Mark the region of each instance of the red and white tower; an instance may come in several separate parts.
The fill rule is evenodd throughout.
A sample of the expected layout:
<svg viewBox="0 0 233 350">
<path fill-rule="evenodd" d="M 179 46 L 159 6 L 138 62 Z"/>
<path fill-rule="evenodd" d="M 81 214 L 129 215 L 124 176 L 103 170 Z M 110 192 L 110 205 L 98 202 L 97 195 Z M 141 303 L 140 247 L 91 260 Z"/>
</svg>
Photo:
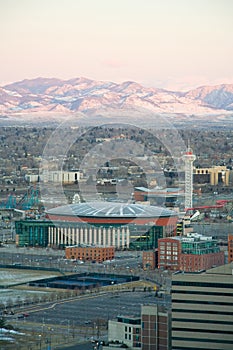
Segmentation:
<svg viewBox="0 0 233 350">
<path fill-rule="evenodd" d="M 193 192 L 193 162 L 195 161 L 196 157 L 193 153 L 191 148 L 189 146 L 187 150 L 187 151 L 183 156 L 183 157 L 185 164 L 185 209 L 192 208 L 193 206 L 192 202 Z"/>
</svg>

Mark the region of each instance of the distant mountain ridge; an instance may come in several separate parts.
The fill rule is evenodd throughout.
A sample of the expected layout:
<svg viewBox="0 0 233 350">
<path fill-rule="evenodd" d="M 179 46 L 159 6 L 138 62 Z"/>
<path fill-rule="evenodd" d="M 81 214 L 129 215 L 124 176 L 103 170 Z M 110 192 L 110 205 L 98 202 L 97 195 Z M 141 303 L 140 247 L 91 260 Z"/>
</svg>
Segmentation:
<svg viewBox="0 0 233 350">
<path fill-rule="evenodd" d="M 24 115 L 38 113 L 42 115 L 44 113 L 56 115 L 57 114 L 66 114 L 70 115 L 80 112 L 87 114 L 91 111 L 97 111 L 102 108 L 122 109 L 127 108 L 145 108 L 156 113 L 195 115 L 219 115 L 228 113 L 233 111 L 233 84 L 225 84 L 213 86 L 204 86 L 184 92 L 174 91 L 149 87 L 145 87 L 133 81 L 127 81 L 119 84 L 112 82 L 91 80 L 86 78 L 81 77 L 67 80 L 63 80 L 54 78 L 43 78 L 27 79 L 0 87 L 0 114 L 5 116 Z"/>
</svg>

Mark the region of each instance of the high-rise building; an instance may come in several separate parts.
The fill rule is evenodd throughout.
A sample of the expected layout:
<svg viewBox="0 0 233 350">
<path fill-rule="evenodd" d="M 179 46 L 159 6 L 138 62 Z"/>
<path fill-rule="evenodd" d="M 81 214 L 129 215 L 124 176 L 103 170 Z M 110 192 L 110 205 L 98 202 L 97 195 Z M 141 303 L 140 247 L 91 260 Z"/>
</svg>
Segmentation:
<svg viewBox="0 0 233 350">
<path fill-rule="evenodd" d="M 233 274 L 233 263 L 213 268 L 205 272 L 199 273 L 181 273 L 172 275 L 172 350 L 202 350 L 207 349 L 216 350 L 232 350 L 233 346 Z"/>
</svg>

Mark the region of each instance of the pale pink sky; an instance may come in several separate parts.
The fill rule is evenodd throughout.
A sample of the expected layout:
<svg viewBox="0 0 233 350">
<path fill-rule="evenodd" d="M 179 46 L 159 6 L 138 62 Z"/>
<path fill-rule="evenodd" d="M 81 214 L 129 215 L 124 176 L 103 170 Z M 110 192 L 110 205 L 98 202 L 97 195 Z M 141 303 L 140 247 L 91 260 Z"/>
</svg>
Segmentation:
<svg viewBox="0 0 233 350">
<path fill-rule="evenodd" d="M 233 83 L 233 0 L 227 0 L 6 0 L 0 0 L 0 41 L 1 45 L 0 62 L 0 86 L 10 82 L 41 76 L 66 79 L 83 76 L 91 79 L 121 82 L 128 80 L 132 80 L 147 86 L 186 90 L 190 88 L 206 84 L 212 85 L 220 83 Z"/>
</svg>

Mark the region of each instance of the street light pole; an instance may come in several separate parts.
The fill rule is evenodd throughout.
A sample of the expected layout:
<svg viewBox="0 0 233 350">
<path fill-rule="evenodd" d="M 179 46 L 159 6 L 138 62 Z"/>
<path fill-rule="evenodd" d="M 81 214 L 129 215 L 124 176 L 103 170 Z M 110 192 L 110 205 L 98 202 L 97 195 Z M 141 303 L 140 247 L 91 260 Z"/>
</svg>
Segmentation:
<svg viewBox="0 0 233 350">
<path fill-rule="evenodd" d="M 41 337 L 42 337 L 40 333 L 39 335 L 39 350 L 41 350 Z"/>
<path fill-rule="evenodd" d="M 48 344 L 47 349 L 47 350 L 51 350 L 52 338 L 52 333 L 50 333 L 54 330 L 53 329 L 49 327 L 48 330 L 49 332 L 48 337 L 46 343 Z"/>
<path fill-rule="evenodd" d="M 69 339 L 70 327 L 70 320 L 68 320 L 67 327 L 68 333 L 67 331 L 68 335 L 68 339 Z"/>
</svg>

